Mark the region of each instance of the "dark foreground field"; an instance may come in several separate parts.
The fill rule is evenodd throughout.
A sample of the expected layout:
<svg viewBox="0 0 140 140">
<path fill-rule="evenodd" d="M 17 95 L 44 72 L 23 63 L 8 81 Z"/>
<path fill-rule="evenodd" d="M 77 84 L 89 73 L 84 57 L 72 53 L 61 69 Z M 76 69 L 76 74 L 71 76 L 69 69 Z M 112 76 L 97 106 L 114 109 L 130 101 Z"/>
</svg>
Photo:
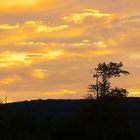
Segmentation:
<svg viewBox="0 0 140 140">
<path fill-rule="evenodd" d="M 90 100 L 48 100 L 44 101 L 42 100 L 26 102 L 16 103 L 10 104 L 0 105 L 0 140 L 119 140 L 123 139 L 130 140 L 140 140 L 140 98 L 129 98 L 127 99 L 104 99 L 96 101 L 97 100 L 88 101 Z"/>
</svg>

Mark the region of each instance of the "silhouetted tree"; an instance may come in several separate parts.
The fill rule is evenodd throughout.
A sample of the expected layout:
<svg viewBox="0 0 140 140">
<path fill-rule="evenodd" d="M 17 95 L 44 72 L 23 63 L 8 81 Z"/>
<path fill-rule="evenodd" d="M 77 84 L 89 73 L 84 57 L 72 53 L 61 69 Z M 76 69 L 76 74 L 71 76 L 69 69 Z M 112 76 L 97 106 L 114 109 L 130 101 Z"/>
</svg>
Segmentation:
<svg viewBox="0 0 140 140">
<path fill-rule="evenodd" d="M 109 96 L 114 97 L 126 97 L 128 93 L 128 91 L 126 89 L 120 88 L 115 87 L 114 89 L 110 89 Z"/>
<path fill-rule="evenodd" d="M 107 64 L 105 62 L 103 63 L 99 63 L 97 68 L 95 68 L 95 73 L 93 74 L 93 78 L 96 78 L 96 84 L 94 85 L 89 85 L 89 88 L 91 92 L 95 92 L 96 91 L 97 96 L 97 100 L 99 97 L 110 96 L 115 96 L 122 97 L 126 97 L 128 92 L 124 89 L 114 88 L 116 89 L 111 89 L 111 85 L 110 84 L 109 79 L 113 77 L 119 77 L 123 74 L 126 75 L 131 74 L 128 71 L 124 70 L 121 69 L 123 65 L 122 62 L 118 63 L 115 63 L 111 62 Z"/>
</svg>

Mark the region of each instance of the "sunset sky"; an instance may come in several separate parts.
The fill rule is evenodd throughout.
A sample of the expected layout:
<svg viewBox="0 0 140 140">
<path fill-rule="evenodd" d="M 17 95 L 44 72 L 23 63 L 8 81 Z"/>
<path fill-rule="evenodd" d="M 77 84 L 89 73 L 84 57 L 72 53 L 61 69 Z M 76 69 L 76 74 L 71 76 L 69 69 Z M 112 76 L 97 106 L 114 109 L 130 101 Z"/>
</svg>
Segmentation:
<svg viewBox="0 0 140 140">
<path fill-rule="evenodd" d="M 35 99 L 42 98 L 40 99 L 57 98 L 83 98 L 87 92 L 87 86 L 92 83 L 95 83 L 91 72 L 99 62 L 118 62 L 122 61 L 124 65 L 124 69 L 128 70 L 132 74 L 129 76 L 118 78 L 113 80 L 114 85 L 128 89 L 130 93 L 129 96 L 140 96 L 140 0 L 69 0 L 2 0 L 0 2 L 0 96 L 2 101 L 7 96 L 9 102 Z"/>
</svg>

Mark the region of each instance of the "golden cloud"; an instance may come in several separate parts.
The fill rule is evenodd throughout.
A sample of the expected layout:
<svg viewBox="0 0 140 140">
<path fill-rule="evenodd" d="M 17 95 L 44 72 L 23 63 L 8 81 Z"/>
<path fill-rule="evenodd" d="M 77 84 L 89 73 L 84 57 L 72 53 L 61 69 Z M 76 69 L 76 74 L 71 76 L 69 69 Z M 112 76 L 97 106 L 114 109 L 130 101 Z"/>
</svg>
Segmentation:
<svg viewBox="0 0 140 140">
<path fill-rule="evenodd" d="M 0 24 L 0 30 L 8 30 L 15 29 L 19 28 L 19 24 L 14 25 L 4 24 Z"/>
<path fill-rule="evenodd" d="M 114 53 L 114 52 L 108 49 L 104 50 L 93 50 L 95 51 L 91 50 L 82 52 L 73 52 L 65 51 L 64 55 L 62 56 L 63 60 L 65 58 L 91 58 L 96 57 L 109 55 Z"/>
<path fill-rule="evenodd" d="M 1 29 L 5 30 L 5 33 L 0 35 L 0 45 L 12 44 L 16 44 L 18 42 L 23 42 L 25 40 L 30 40 L 43 37 L 54 38 L 62 38 L 77 37 L 83 34 L 84 31 L 85 30 L 79 27 L 68 27 L 70 26 L 66 24 L 52 25 L 47 25 L 49 24 L 42 22 L 44 21 L 25 21 L 24 24 L 20 24 L 13 26 L 9 26 L 11 25 L 5 24 L 1 25 Z M 6 29 L 11 29 L 10 31 Z"/>
<path fill-rule="evenodd" d="M 50 0 L 52 1 L 48 0 L 21 0 L 23 1 L 19 0 L 3 0 L 5 1 L 0 1 L 0 11 L 3 12 L 10 12 L 25 11 L 23 12 L 32 11 L 41 10 L 45 9 L 49 9 L 53 7 L 59 6 L 60 4 L 59 0 Z"/>
<path fill-rule="evenodd" d="M 12 84 L 18 81 L 21 81 L 22 79 L 20 76 L 14 75 L 13 76 L 4 78 L 2 79 L 0 79 L 0 83 L 4 85 L 7 85 Z"/>
<path fill-rule="evenodd" d="M 34 63 L 37 63 L 43 61 L 47 61 L 59 58 L 59 56 L 63 55 L 65 53 L 61 50 L 49 50 L 43 53 L 26 53 L 10 52 L 4 52 L 0 53 L 0 68 L 11 67 L 16 67 L 21 66 L 21 67 L 25 66 L 29 66 Z"/>
<path fill-rule="evenodd" d="M 37 79 L 43 79 L 47 77 L 48 75 L 48 70 L 40 69 L 34 69 L 31 74 L 32 76 L 33 77 Z"/>
<path fill-rule="evenodd" d="M 30 60 L 29 60 L 27 55 L 23 53 L 17 53 L 7 52 L 3 52 L 1 53 L 0 54 L 0 68 L 10 67 L 22 65 L 21 66 L 24 64 L 25 65 L 29 65 L 33 62 Z"/>
<path fill-rule="evenodd" d="M 85 19 L 89 17 L 92 18 L 100 19 L 103 18 L 109 18 L 110 19 L 111 18 L 112 20 L 113 15 L 108 13 L 103 13 L 98 10 L 86 9 L 84 9 L 83 12 L 75 14 L 72 14 L 68 16 L 63 17 L 63 21 L 64 20 L 67 22 L 82 23 Z"/>
<path fill-rule="evenodd" d="M 68 28 L 70 26 L 66 25 L 63 25 L 49 26 L 41 21 L 29 21 L 25 22 L 25 27 L 27 27 L 33 29 L 34 32 L 39 32 L 37 33 L 45 32 L 49 32 L 47 33 L 51 32 L 55 32 L 63 30 Z"/>
<path fill-rule="evenodd" d="M 33 41 L 22 41 L 15 44 L 18 46 L 41 46 L 39 47 L 44 46 L 56 47 L 57 48 L 59 46 L 62 48 L 72 47 L 70 48 L 84 47 L 86 48 L 87 47 L 103 49 L 107 48 L 107 44 L 106 43 L 102 41 L 94 42 L 91 40 L 85 40 L 87 39 L 83 40 L 79 42 L 70 43 L 62 42 L 63 43 L 52 42 L 46 43 L 48 42 Z"/>
<path fill-rule="evenodd" d="M 94 43 L 96 47 L 101 48 L 107 48 L 107 45 L 102 41 L 98 41 L 100 42 L 96 42 Z"/>
</svg>

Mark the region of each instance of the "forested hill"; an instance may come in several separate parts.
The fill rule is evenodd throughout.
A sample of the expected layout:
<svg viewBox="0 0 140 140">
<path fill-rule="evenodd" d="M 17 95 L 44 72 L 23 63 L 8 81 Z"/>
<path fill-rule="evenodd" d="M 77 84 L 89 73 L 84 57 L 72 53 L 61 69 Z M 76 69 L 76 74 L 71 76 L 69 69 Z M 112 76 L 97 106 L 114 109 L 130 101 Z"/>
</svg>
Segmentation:
<svg viewBox="0 0 140 140">
<path fill-rule="evenodd" d="M 70 140 L 82 139 L 81 140 L 116 140 L 120 139 L 135 140 L 140 140 L 140 98 L 113 99 L 109 98 L 110 99 L 90 100 L 40 100 L 32 101 L 28 102 L 28 101 L 23 102 L 0 105 L 0 134 L 1 140 L 61 140 L 65 139 Z"/>
</svg>

